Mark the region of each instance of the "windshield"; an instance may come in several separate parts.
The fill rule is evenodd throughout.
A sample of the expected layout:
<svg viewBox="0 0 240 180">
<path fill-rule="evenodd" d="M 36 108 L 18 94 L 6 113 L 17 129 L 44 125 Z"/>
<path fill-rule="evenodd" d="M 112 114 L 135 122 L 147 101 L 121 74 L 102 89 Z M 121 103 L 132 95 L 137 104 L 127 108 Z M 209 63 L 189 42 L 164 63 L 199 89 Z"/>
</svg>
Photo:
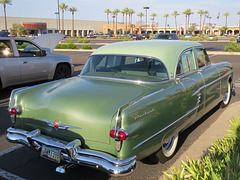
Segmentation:
<svg viewBox="0 0 240 180">
<path fill-rule="evenodd" d="M 150 58 L 131 56 L 121 56 L 101 55 L 93 55 L 95 56 L 91 56 L 83 69 L 80 75 L 91 76 L 105 77 L 114 78 L 126 79 L 130 80 L 149 81 L 154 82 L 168 80 L 168 74 L 166 69 L 164 65 L 161 61 Z"/>
</svg>

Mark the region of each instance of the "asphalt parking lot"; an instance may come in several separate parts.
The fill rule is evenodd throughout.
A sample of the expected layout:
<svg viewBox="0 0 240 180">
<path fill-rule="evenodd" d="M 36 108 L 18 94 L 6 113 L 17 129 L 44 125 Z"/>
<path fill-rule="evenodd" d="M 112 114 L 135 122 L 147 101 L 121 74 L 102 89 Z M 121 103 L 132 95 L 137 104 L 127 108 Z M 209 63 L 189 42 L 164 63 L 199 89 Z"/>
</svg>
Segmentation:
<svg viewBox="0 0 240 180">
<path fill-rule="evenodd" d="M 59 174 L 55 172 L 56 164 L 47 160 L 40 158 L 38 153 L 31 150 L 25 147 L 10 143 L 5 140 L 6 130 L 11 124 L 9 116 L 6 111 L 7 107 L 8 98 L 11 92 L 15 87 L 11 87 L 3 90 L 0 95 L 0 179 L 59 179 L 57 180 L 66 179 L 76 179 L 77 176 L 81 179 L 158 179 L 162 172 L 172 165 L 197 139 L 202 134 L 208 129 L 224 111 L 224 109 L 215 108 L 205 116 L 192 126 L 182 133 L 177 153 L 172 159 L 164 164 L 151 164 L 146 158 L 138 163 L 138 167 L 135 172 L 128 176 L 119 178 L 111 177 L 100 171 L 81 166 L 81 167 L 70 168 L 66 174 Z M 232 63 L 234 71 L 234 80 L 236 84 L 236 92 L 232 98 L 231 104 L 240 100 L 240 55 L 221 55 L 210 53 L 209 57 L 213 64 L 225 61 Z M 75 67 L 74 72 L 74 76 L 78 75 L 92 52 L 84 52 L 80 51 L 72 52 L 58 51 L 54 53 L 63 54 L 71 56 Z M 225 42 L 202 42 L 208 51 L 223 51 Z M 105 44 L 115 42 L 114 40 L 100 40 L 96 39 L 90 41 L 100 46 L 99 43 Z"/>
</svg>

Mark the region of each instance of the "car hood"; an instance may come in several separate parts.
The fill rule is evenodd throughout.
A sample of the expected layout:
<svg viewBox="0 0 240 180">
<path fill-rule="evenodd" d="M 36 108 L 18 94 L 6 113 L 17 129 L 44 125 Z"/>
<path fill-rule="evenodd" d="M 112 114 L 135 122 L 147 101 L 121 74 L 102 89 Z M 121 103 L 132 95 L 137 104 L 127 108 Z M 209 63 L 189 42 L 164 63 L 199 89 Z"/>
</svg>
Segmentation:
<svg viewBox="0 0 240 180">
<path fill-rule="evenodd" d="M 70 140 L 77 138 L 85 142 L 86 146 L 94 148 L 94 142 L 109 144 L 109 133 L 111 129 L 111 122 L 115 117 L 119 107 L 130 102 L 134 99 L 139 97 L 148 91 L 150 88 L 137 83 L 112 80 L 96 79 L 79 77 L 75 77 L 70 79 L 61 80 L 25 90 L 15 95 L 16 102 L 22 110 L 22 113 L 19 117 L 19 125 L 17 122 L 15 125 L 27 130 L 39 129 L 48 135 L 54 136 L 61 139 Z M 61 125 L 62 124 L 75 127 L 67 130 L 56 130 L 52 127 L 50 127 L 43 121 L 45 120 L 53 122 L 58 119 Z"/>
<path fill-rule="evenodd" d="M 46 34 L 39 36 L 37 36 L 34 40 L 33 38 L 33 42 L 34 42 L 40 46 L 42 48 L 51 52 L 54 50 L 57 45 L 64 37 L 64 35 L 60 33 L 56 34 L 57 33 L 49 33 L 51 34 Z"/>
</svg>

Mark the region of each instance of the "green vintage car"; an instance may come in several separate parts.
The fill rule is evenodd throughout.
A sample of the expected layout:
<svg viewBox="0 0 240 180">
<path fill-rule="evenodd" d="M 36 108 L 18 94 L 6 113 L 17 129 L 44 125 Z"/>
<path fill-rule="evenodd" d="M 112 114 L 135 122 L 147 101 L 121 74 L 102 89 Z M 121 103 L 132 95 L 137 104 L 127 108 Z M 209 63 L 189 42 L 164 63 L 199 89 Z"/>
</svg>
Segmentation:
<svg viewBox="0 0 240 180">
<path fill-rule="evenodd" d="M 79 76 L 68 79 L 56 81 L 34 86 L 12 90 L 9 111 L 14 125 L 8 129 L 7 139 L 11 142 L 20 143 L 39 151 L 41 156 L 56 162 L 64 161 L 68 164 L 55 168 L 59 172 L 65 172 L 68 165 L 75 164 L 84 165 L 103 170 L 112 175 L 119 176 L 131 173 L 136 167 L 137 161 L 154 154 L 160 162 L 165 162 L 173 156 L 177 145 L 179 133 L 194 123 L 214 107 L 220 103 L 222 107 L 227 106 L 231 98 L 231 92 L 233 88 L 233 72 L 231 64 L 226 62 L 215 64 L 211 64 L 202 44 L 196 42 L 169 40 L 149 40 L 151 41 L 123 42 L 110 44 L 97 49 L 91 56 Z"/>
</svg>

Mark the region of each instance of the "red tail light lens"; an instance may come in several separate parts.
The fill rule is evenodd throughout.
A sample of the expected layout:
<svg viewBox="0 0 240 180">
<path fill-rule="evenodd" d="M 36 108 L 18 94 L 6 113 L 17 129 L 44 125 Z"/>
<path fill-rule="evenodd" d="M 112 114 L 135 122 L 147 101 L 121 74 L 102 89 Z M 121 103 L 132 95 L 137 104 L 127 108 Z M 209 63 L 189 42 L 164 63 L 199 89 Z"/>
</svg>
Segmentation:
<svg viewBox="0 0 240 180">
<path fill-rule="evenodd" d="M 116 138 L 119 140 L 126 140 L 127 139 L 127 135 L 126 132 L 122 131 L 120 131 L 116 134 Z M 110 137 L 115 138 L 115 136 L 114 136 L 116 132 L 115 130 L 111 130 L 110 133 Z"/>
<path fill-rule="evenodd" d="M 18 114 L 19 110 L 18 108 L 14 107 L 11 108 L 7 110 L 10 114 L 14 114 L 14 115 Z"/>
<path fill-rule="evenodd" d="M 125 132 L 123 131 L 119 131 L 118 135 L 118 139 L 121 140 L 126 140 L 127 136 Z"/>
</svg>

